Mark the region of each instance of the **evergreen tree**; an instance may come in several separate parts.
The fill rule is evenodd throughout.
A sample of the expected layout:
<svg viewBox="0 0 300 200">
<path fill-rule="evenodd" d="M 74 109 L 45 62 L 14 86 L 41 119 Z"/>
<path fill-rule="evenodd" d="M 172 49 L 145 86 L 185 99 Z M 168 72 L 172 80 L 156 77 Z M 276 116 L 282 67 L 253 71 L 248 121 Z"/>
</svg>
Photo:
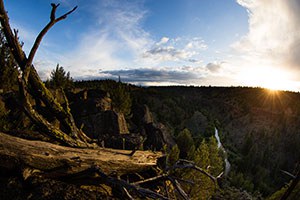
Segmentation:
<svg viewBox="0 0 300 200">
<path fill-rule="evenodd" d="M 195 145 L 192 145 L 192 146 L 189 151 L 187 155 L 187 159 L 193 161 L 195 160 L 195 153 L 196 149 Z"/>
<path fill-rule="evenodd" d="M 51 72 L 50 79 L 47 83 L 46 85 L 47 85 L 51 88 L 56 89 L 60 88 L 67 89 L 71 88 L 73 84 L 73 81 L 71 77 L 70 76 L 70 72 L 66 72 L 62 66 L 59 66 L 59 64 L 57 64 L 56 69 Z"/>
<path fill-rule="evenodd" d="M 130 93 L 127 89 L 123 84 L 119 83 L 113 92 L 111 92 L 112 104 L 113 107 L 116 111 L 121 112 L 127 117 L 129 116 L 131 112 L 132 100 L 130 94 Z"/>
<path fill-rule="evenodd" d="M 209 167 L 210 163 L 210 159 L 208 158 L 210 157 L 209 150 L 208 146 L 205 140 L 206 139 L 203 139 L 200 145 L 197 149 L 195 153 L 195 161 L 196 165 L 198 165 L 200 167 L 205 169 Z"/>
<path fill-rule="evenodd" d="M 195 177 L 195 182 L 196 180 L 198 186 L 192 188 L 192 192 L 191 195 L 193 199 L 210 199 L 210 198 L 214 192 L 215 187 L 213 182 L 206 176 L 198 172 L 196 172 Z M 200 145 L 197 149 L 195 154 L 195 161 L 196 165 L 200 167 L 209 172 L 210 166 L 211 165 L 210 160 L 210 155 L 209 148 L 205 139 L 203 139 Z"/>
<path fill-rule="evenodd" d="M 129 87 L 127 85 L 120 82 L 118 82 L 110 80 L 107 80 L 103 82 L 101 88 L 109 93 L 112 100 L 112 106 L 114 110 L 118 112 L 122 112 L 125 116 L 127 118 L 129 118 L 131 113 L 132 100 Z"/>
<path fill-rule="evenodd" d="M 214 192 L 215 188 L 214 183 L 205 175 L 194 170 L 187 170 L 182 172 L 182 178 L 186 180 L 190 180 L 194 182 L 194 185 L 184 184 L 185 191 L 189 191 L 189 196 L 190 194 L 191 199 L 199 199 L 201 200 L 210 199 Z M 203 139 L 200 145 L 194 152 L 194 161 L 196 165 L 209 172 L 210 160 L 209 147 L 206 141 L 204 140 Z"/>
<path fill-rule="evenodd" d="M 176 142 L 180 150 L 180 158 L 187 158 L 189 152 L 194 144 L 194 142 L 191 134 L 189 130 L 187 129 L 183 129 L 178 135 L 176 139 L 177 142 Z"/>
<path fill-rule="evenodd" d="M 209 156 L 211 168 L 210 171 L 212 174 L 216 176 L 220 174 L 223 170 L 223 162 L 222 158 L 219 153 L 219 149 L 217 145 L 217 142 L 214 136 L 211 136 L 209 139 L 209 145 L 208 143 L 209 151 Z"/>
<path fill-rule="evenodd" d="M 171 149 L 168 155 L 167 156 L 167 165 L 170 166 L 174 165 L 179 158 L 180 151 L 178 147 L 178 145 L 174 145 Z"/>
</svg>

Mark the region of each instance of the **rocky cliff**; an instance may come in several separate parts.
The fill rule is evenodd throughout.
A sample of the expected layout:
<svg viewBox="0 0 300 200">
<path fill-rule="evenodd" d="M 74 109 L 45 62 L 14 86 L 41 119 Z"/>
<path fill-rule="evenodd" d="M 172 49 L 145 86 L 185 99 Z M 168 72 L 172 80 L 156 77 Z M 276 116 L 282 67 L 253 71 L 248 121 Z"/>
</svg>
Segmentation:
<svg viewBox="0 0 300 200">
<path fill-rule="evenodd" d="M 83 90 L 76 93 L 70 93 L 69 95 L 71 110 L 78 126 L 82 128 L 85 133 L 90 137 L 98 140 L 103 145 L 101 146 L 125 149 L 132 149 L 138 146 L 141 148 L 148 149 L 158 150 L 162 149 L 165 144 L 171 146 L 175 144 L 170 132 L 163 124 L 154 122 L 153 118 L 148 106 L 136 104 L 132 106 L 132 118 L 127 120 L 125 118 L 124 114 L 120 112 L 116 112 L 112 107 L 112 101 L 108 92 L 98 89 L 92 89 L 88 90 Z"/>
</svg>

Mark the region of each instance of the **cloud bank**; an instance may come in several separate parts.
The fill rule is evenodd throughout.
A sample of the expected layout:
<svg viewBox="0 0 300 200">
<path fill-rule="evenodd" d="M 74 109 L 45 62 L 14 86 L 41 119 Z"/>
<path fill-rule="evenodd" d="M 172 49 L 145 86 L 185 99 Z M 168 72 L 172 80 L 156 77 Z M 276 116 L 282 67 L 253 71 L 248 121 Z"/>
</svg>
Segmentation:
<svg viewBox="0 0 300 200">
<path fill-rule="evenodd" d="M 300 4 L 300 0 L 270 0 L 266 1 L 256 0 L 237 0 L 237 2 L 248 10 L 249 20 L 249 33 L 241 40 L 233 45 L 234 48 L 242 53 L 244 60 L 253 62 L 254 61 L 258 64 L 282 68 L 287 68 L 296 70 L 300 70 Z"/>
<path fill-rule="evenodd" d="M 224 85 L 228 78 L 228 74 L 223 71 L 224 63 L 211 63 L 197 67 L 189 66 L 176 67 L 172 68 L 168 67 L 154 68 L 142 68 L 122 70 L 99 70 L 95 76 L 85 76 L 77 77 L 77 79 L 81 80 L 88 79 L 110 79 L 117 80 L 120 76 L 122 81 L 138 85 L 146 86 L 155 85 L 210 85 L 211 82 L 218 81 L 217 85 Z"/>
<path fill-rule="evenodd" d="M 159 69 L 141 68 L 139 69 L 123 70 L 101 71 L 100 73 L 112 79 L 116 79 L 119 75 L 120 76 L 122 81 L 132 83 L 139 85 L 146 85 L 144 86 L 151 85 L 182 85 L 189 84 L 194 81 L 198 81 L 201 77 L 194 73 L 189 71 L 170 70 L 164 69 Z"/>
</svg>

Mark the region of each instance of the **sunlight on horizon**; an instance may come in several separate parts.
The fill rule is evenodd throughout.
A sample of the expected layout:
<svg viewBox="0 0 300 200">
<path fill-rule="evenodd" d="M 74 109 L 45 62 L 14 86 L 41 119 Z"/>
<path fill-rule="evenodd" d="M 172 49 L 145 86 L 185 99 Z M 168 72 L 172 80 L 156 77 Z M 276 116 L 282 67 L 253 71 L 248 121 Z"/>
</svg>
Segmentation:
<svg viewBox="0 0 300 200">
<path fill-rule="evenodd" d="M 265 88 L 271 90 L 278 90 L 295 91 L 299 91 L 299 89 L 296 84 L 295 82 L 291 81 L 291 74 L 286 71 L 277 69 L 275 68 L 267 67 L 263 67 L 265 68 L 254 68 L 248 69 L 239 73 L 238 76 L 239 81 L 248 86 L 259 87 Z"/>
</svg>

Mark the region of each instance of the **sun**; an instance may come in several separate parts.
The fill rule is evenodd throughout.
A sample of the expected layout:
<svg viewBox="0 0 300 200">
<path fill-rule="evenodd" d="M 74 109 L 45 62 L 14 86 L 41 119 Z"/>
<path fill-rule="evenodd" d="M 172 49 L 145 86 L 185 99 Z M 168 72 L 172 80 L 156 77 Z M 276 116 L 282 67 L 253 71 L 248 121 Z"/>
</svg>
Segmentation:
<svg viewBox="0 0 300 200">
<path fill-rule="evenodd" d="M 264 76 L 260 78 L 261 87 L 263 87 L 272 90 L 283 90 L 288 88 L 289 86 L 285 76 L 281 73 L 277 71 L 267 71 L 269 72 L 262 73 L 261 76 Z"/>
<path fill-rule="evenodd" d="M 295 86 L 290 79 L 290 76 L 288 72 L 283 70 L 278 69 L 269 67 L 260 68 L 256 67 L 258 68 L 252 68 L 244 71 L 239 74 L 238 77 L 243 84 L 247 86 L 260 87 L 275 91 L 276 90 L 295 90 Z"/>
</svg>

